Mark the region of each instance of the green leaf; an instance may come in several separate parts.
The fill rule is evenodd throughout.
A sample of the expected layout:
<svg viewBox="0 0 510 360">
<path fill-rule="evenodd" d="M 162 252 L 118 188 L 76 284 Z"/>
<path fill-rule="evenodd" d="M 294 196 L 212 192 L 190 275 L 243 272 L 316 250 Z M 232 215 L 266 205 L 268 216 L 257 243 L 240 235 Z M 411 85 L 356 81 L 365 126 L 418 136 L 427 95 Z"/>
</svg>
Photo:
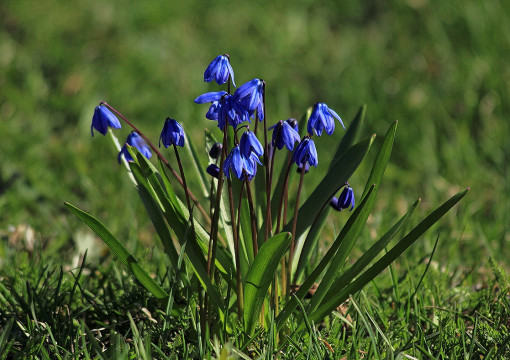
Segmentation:
<svg viewBox="0 0 510 360">
<path fill-rule="evenodd" d="M 95 232 L 110 248 L 117 257 L 146 289 L 157 298 L 161 300 L 165 300 L 169 297 L 166 292 L 143 270 L 136 260 L 128 251 L 123 244 L 116 239 L 97 219 L 80 209 L 69 203 L 65 202 L 65 206 L 69 209 Z"/>
<path fill-rule="evenodd" d="M 334 194 L 350 177 L 362 161 L 369 149 L 376 135 L 373 136 L 358 143 L 350 148 L 341 158 L 334 161 L 330 169 L 321 182 L 308 198 L 305 203 L 301 206 L 299 210 L 295 237 L 298 238 L 312 223 L 319 213 L 325 203 L 329 201 Z M 290 222 L 284 227 L 284 231 L 290 231 L 292 227 L 292 221 L 288 221 Z"/>
<path fill-rule="evenodd" d="M 208 180 L 208 175 L 206 175 L 205 169 L 201 162 L 195 147 L 192 141 L 190 141 L 187 135 L 185 135 L 186 139 L 186 144 L 185 148 L 188 152 L 192 161 L 196 176 L 195 177 L 198 181 L 202 189 L 204 195 L 207 196 L 209 195 Z"/>
<path fill-rule="evenodd" d="M 156 230 L 164 247 L 165 251 L 171 262 L 173 267 L 177 269 L 178 254 L 168 228 L 163 217 L 160 203 L 155 200 L 155 195 L 149 191 L 150 186 L 149 185 L 141 173 L 141 170 L 139 165 L 133 162 L 132 161 L 129 165 L 135 179 L 138 185 L 137 188 L 139 195 Z"/>
<path fill-rule="evenodd" d="M 366 111 L 366 105 L 362 105 L 353 120 L 349 126 L 340 143 L 333 158 L 333 160 L 330 165 L 330 169 L 334 162 L 334 159 L 338 159 L 342 157 L 349 148 L 355 144 L 358 139 L 364 124 L 364 120 Z"/>
<path fill-rule="evenodd" d="M 343 237 L 338 237 L 313 271 L 304 282 L 296 293 L 296 298 L 303 299 L 306 294 L 313 284 L 330 264 L 334 256 L 337 252 L 342 243 Z M 284 307 L 276 320 L 278 329 L 282 326 L 284 321 L 288 318 L 298 305 L 293 296 Z M 344 227 L 348 231 L 356 222 L 362 211 L 365 207 L 365 204 L 371 200 L 371 195 L 374 188 L 373 186 L 368 195 L 362 201 L 360 205 L 356 208 Z"/>
<path fill-rule="evenodd" d="M 314 248 L 315 249 L 323 227 L 332 209 L 326 205 L 325 209 L 320 214 L 307 235 L 301 251 L 298 264 L 296 268 L 296 272 L 293 276 L 294 281 L 298 281 L 299 278 L 305 270 L 305 266 L 309 261 Z M 341 158 L 348 149 L 356 142 L 358 138 L 364 123 L 366 109 L 366 105 L 362 105 L 358 111 L 355 117 L 349 126 L 338 147 L 329 168 L 331 169 L 336 159 Z"/>
<path fill-rule="evenodd" d="M 367 193 L 369 188 L 374 184 L 376 184 L 376 192 L 377 192 L 388 162 L 390 157 L 393 145 L 397 126 L 399 121 L 394 121 L 390 126 L 386 134 L 383 142 L 375 160 L 370 174 L 367 181 L 362 197 L 363 198 Z"/>
<path fill-rule="evenodd" d="M 324 299 L 330 299 L 334 294 L 339 292 L 360 273 L 374 260 L 393 238 L 396 234 L 407 222 L 420 202 L 419 198 L 400 220 L 395 224 L 374 244 L 351 266 L 340 276 L 334 281 Z"/>
<path fill-rule="evenodd" d="M 261 308 L 268 289 L 274 277 L 280 261 L 283 256 L 290 245 L 291 237 L 291 233 L 280 233 L 269 239 L 262 245 L 251 266 L 246 277 L 246 282 L 244 288 L 244 297 L 245 301 L 244 314 L 245 330 L 247 334 L 252 334 L 254 329 L 256 320 Z"/>
<path fill-rule="evenodd" d="M 332 297 L 330 298 L 314 312 L 309 316 L 311 320 L 316 321 L 322 319 L 347 299 L 350 294 L 354 294 L 360 290 L 368 283 L 374 279 L 377 275 L 394 261 L 427 230 L 439 220 L 443 216 L 466 195 L 469 190 L 469 188 L 456 194 L 444 203 L 429 215 L 403 238 L 387 253 L 354 281 L 338 293 L 332 293 Z"/>
<path fill-rule="evenodd" d="M 310 307 L 310 311 L 314 311 L 321 302 L 343 266 L 346 259 L 364 227 L 370 213 L 375 203 L 375 198 L 391 154 L 396 131 L 397 122 L 394 122 L 389 128 L 376 158 L 367 182 L 365 193 L 371 191 L 371 196 L 359 213 L 354 222 L 348 221 L 340 233 L 337 239 L 341 244 L 328 269 L 316 291 L 311 301 Z"/>
</svg>

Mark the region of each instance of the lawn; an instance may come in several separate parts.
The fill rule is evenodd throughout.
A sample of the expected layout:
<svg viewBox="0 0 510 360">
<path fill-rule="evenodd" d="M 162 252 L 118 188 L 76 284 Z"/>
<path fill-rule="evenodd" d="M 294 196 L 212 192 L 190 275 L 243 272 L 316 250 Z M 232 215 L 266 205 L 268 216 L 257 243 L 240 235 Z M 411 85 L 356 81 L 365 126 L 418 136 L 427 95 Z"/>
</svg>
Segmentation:
<svg viewBox="0 0 510 360">
<path fill-rule="evenodd" d="M 510 3 L 503 1 L 414 0 L 377 2 L 361 1 L 265 1 L 241 3 L 188 1 L 176 3 L 168 1 L 124 2 L 3 0 L 0 6 L 0 317 L 0 358 L 201 358 L 213 356 L 300 358 L 505 358 L 510 356 L 508 261 L 510 194 L 509 92 L 510 86 Z M 165 117 L 177 119 L 200 154 L 202 167 L 208 166 L 203 129 L 216 131 L 216 124 L 204 118 L 207 108 L 192 101 L 201 94 L 218 88 L 203 81 L 204 70 L 214 57 L 228 52 L 238 86 L 258 76 L 267 83 L 266 112 L 270 124 L 291 117 L 299 118 L 315 102 L 326 102 L 349 126 L 363 103 L 367 107 L 362 139 L 376 133 L 374 145 L 350 180 L 358 204 L 386 130 L 395 120 L 399 121 L 392 154 L 373 209 L 348 262 L 358 258 L 402 216 L 418 197 L 422 200 L 407 230 L 457 192 L 470 186 L 470 193 L 387 269 L 330 316 L 304 332 L 281 334 L 275 342 L 266 330 L 244 350 L 240 328 L 234 326 L 218 338 L 202 335 L 195 291 L 175 286 L 174 272 L 135 188 L 117 158 L 117 151 L 110 140 L 89 132 L 94 109 L 102 101 L 107 101 L 157 142 Z M 95 234 L 63 205 L 68 201 L 98 218 L 129 250 L 165 291 L 174 291 L 175 305 L 172 313 L 138 283 Z M 338 124 L 334 136 L 322 136 L 317 146 L 321 164 L 305 182 L 302 194 L 309 196 L 322 179 L 344 132 Z M 317 251 L 323 255 L 352 213 L 343 211 L 326 223 Z M 117 133 L 122 142 L 129 130 L 124 126 Z M 190 187 L 197 188 L 198 180 L 190 176 Z"/>
</svg>

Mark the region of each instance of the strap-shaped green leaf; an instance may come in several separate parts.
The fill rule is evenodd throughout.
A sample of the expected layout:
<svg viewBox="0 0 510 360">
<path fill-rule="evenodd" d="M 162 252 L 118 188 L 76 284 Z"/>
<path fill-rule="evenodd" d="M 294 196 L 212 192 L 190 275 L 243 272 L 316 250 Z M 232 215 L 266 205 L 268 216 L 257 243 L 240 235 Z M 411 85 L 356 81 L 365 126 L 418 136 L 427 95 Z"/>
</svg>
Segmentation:
<svg viewBox="0 0 510 360">
<path fill-rule="evenodd" d="M 371 191 L 371 195 L 370 199 L 363 208 L 355 222 L 351 225 L 349 220 L 338 236 L 341 243 L 339 250 L 337 251 L 313 297 L 310 306 L 310 311 L 313 312 L 321 302 L 343 266 L 348 255 L 352 249 L 362 230 L 375 203 L 375 198 L 391 154 L 396 131 L 397 122 L 394 122 L 389 128 L 377 155 L 371 172 L 368 179 L 365 193 Z M 370 190 L 374 186 L 373 192 Z"/>
<path fill-rule="evenodd" d="M 301 286 L 297 292 L 295 297 L 292 297 L 288 303 L 284 307 L 276 319 L 277 327 L 280 328 L 284 322 L 296 308 L 298 304 L 296 299 L 303 299 L 306 294 L 313 284 L 330 264 L 342 243 L 343 237 L 338 236 L 335 241 L 316 267 Z M 368 194 L 356 208 L 344 227 L 344 228 L 347 233 L 351 227 L 356 226 L 357 220 L 360 216 L 367 203 L 371 200 L 373 192 L 374 186 L 372 186 Z"/>
<path fill-rule="evenodd" d="M 66 202 L 65 205 L 71 211 L 94 231 L 109 247 L 117 257 L 146 289 L 157 298 L 161 300 L 165 300 L 168 298 L 168 294 L 144 271 L 137 261 L 128 251 L 123 244 L 119 241 L 104 227 L 100 221 L 87 213 L 71 204 Z"/>
<path fill-rule="evenodd" d="M 317 220 L 313 224 L 313 226 L 308 233 L 300 253 L 299 261 L 296 270 L 296 272 L 293 277 L 294 281 L 298 281 L 299 278 L 303 273 L 305 266 L 309 261 L 312 253 L 312 249 L 315 249 L 323 227 L 331 211 L 330 207 L 326 205 L 325 209 L 320 214 Z M 353 120 L 349 126 L 338 147 L 329 168 L 335 163 L 335 159 L 341 158 L 348 149 L 357 141 L 362 128 L 363 128 L 366 109 L 365 105 L 361 106 Z"/>
<path fill-rule="evenodd" d="M 314 312 L 309 315 L 310 320 L 316 321 L 325 317 L 348 298 L 350 294 L 354 294 L 360 290 L 368 283 L 374 279 L 377 275 L 394 261 L 427 230 L 439 220 L 443 216 L 466 195 L 469 190 L 469 188 L 457 193 L 430 214 L 397 243 L 393 248 L 348 286 L 338 293 L 332 292 L 330 298 Z"/>
<path fill-rule="evenodd" d="M 278 266 L 281 259 L 290 245 L 291 237 L 291 233 L 281 233 L 269 239 L 262 245 L 251 266 L 247 274 L 244 289 L 244 298 L 245 302 L 244 313 L 245 331 L 249 334 L 253 333 L 257 317 L 258 316 L 269 287 L 275 275 Z"/>
<path fill-rule="evenodd" d="M 337 278 L 331 286 L 328 292 L 324 297 L 322 303 L 333 296 L 333 294 L 338 293 L 346 286 L 373 261 L 388 244 L 402 227 L 406 224 L 421 200 L 419 198 L 400 220 L 396 223 L 374 244 L 351 266 L 343 274 Z"/>
</svg>

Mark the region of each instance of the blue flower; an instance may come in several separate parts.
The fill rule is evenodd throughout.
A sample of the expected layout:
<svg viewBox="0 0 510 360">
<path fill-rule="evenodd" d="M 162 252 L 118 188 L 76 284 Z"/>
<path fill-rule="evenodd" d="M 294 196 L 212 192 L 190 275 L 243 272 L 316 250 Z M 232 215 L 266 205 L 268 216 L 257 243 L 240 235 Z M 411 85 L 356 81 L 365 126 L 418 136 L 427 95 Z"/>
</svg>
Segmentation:
<svg viewBox="0 0 510 360">
<path fill-rule="evenodd" d="M 108 127 L 117 128 L 121 128 L 121 124 L 115 115 L 105 106 L 100 105 L 96 106 L 93 117 L 91 127 L 91 133 L 94 137 L 93 129 L 95 129 L 103 135 L 106 135 Z"/>
<path fill-rule="evenodd" d="M 269 128 L 269 130 L 273 129 L 272 140 L 272 145 L 281 150 L 285 146 L 291 151 L 293 150 L 296 140 L 299 144 L 300 137 L 297 131 L 291 125 L 293 118 L 285 121 L 280 121 L 276 124 Z M 297 127 L 297 120 L 296 122 L 296 129 Z"/>
<path fill-rule="evenodd" d="M 252 118 L 256 109 L 257 113 L 260 120 L 264 120 L 264 107 L 263 100 L 264 86 L 265 84 L 263 80 L 258 79 L 254 79 L 239 87 L 234 93 L 234 97 L 242 103 L 245 108 L 249 111 Z"/>
<path fill-rule="evenodd" d="M 350 205 L 350 211 L 352 211 L 355 205 L 355 199 L 353 189 L 348 185 L 350 184 L 346 184 L 339 198 L 333 197 L 330 202 L 330 204 L 335 210 L 340 211 L 343 209 L 347 209 Z"/>
<path fill-rule="evenodd" d="M 317 135 L 320 136 L 322 135 L 322 131 L 325 130 L 328 135 L 332 134 L 335 128 L 334 117 L 339 121 L 344 128 L 345 128 L 344 124 L 339 116 L 335 111 L 331 109 L 324 103 L 317 103 L 314 107 L 307 124 L 307 130 L 309 134 L 312 134 L 314 129 Z"/>
<path fill-rule="evenodd" d="M 218 166 L 214 164 L 210 164 L 207 168 L 206 171 L 208 174 L 217 179 L 219 179 L 219 174 L 220 170 Z"/>
<path fill-rule="evenodd" d="M 250 157 L 253 152 L 257 157 L 263 155 L 264 151 L 263 147 L 259 141 L 254 133 L 250 131 L 246 131 L 241 135 L 240 146 L 241 153 L 246 159 Z"/>
<path fill-rule="evenodd" d="M 317 167 L 318 161 L 317 152 L 315 146 L 314 141 L 308 137 L 305 137 L 300 143 L 297 147 L 293 154 L 293 161 L 298 165 L 302 165 L 308 162 L 308 164 Z"/>
<path fill-rule="evenodd" d="M 163 142 L 163 145 L 167 148 L 172 145 L 176 145 L 182 147 L 184 146 L 185 138 L 183 129 L 181 125 L 177 121 L 173 119 L 167 118 L 165 121 L 163 129 L 160 136 L 159 146 L 161 146 L 161 142 Z"/>
<path fill-rule="evenodd" d="M 142 155 L 149 159 L 151 158 L 152 154 L 150 149 L 143 139 L 137 132 L 133 131 L 128 136 L 124 145 L 118 155 L 118 162 L 121 163 L 121 158 L 123 155 L 128 162 L 134 161 L 127 148 L 127 145 L 132 146 L 138 149 Z"/>
<path fill-rule="evenodd" d="M 226 95 L 221 100 L 218 105 L 218 127 L 223 130 L 225 125 L 225 122 L 232 126 L 234 129 L 241 123 L 245 121 L 251 122 L 249 118 L 250 116 L 246 108 L 238 101 L 231 95 Z"/>
<path fill-rule="evenodd" d="M 246 159 L 241 153 L 240 146 L 236 145 L 231 151 L 225 160 L 223 167 L 223 171 L 228 178 L 230 175 L 230 170 L 233 170 L 235 175 L 238 179 L 243 180 L 244 178 L 245 171 L 250 181 L 256 173 L 256 162 L 260 163 L 257 156 L 253 153 Z"/>
<path fill-rule="evenodd" d="M 204 73 L 204 82 L 210 82 L 214 80 L 220 85 L 225 83 L 228 81 L 229 75 L 231 76 L 233 85 L 235 86 L 234 77 L 234 73 L 227 54 L 217 56 L 208 66 Z"/>
<path fill-rule="evenodd" d="M 223 130 L 226 122 L 235 128 L 236 128 L 239 123 L 246 121 L 250 121 L 248 110 L 233 96 L 224 91 L 218 92 L 210 92 L 202 95 L 195 99 L 195 103 L 201 104 L 210 102 L 212 103 L 206 115 L 207 119 L 218 121 L 218 127 Z"/>
</svg>

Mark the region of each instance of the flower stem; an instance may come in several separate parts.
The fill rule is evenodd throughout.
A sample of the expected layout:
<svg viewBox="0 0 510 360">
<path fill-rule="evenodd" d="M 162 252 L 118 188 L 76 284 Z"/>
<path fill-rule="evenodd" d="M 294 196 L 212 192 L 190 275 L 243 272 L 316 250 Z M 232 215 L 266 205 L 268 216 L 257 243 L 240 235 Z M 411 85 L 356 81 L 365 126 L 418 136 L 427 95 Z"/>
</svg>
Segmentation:
<svg viewBox="0 0 510 360">
<path fill-rule="evenodd" d="M 188 188 L 182 165 L 178 151 L 177 147 L 174 143 L 173 146 L 174 150 L 176 157 L 176 158 L 181 175 L 183 183 L 183 186 L 185 190 L 186 200 L 191 220 L 192 218 L 192 209 L 189 195 L 187 190 Z"/>
<path fill-rule="evenodd" d="M 213 281 L 214 265 L 215 258 L 216 254 L 216 250 L 218 234 L 218 226 L 220 210 L 220 205 L 221 197 L 223 186 L 223 180 L 224 176 L 223 167 L 224 160 L 226 156 L 227 140 L 227 124 L 225 123 L 223 134 L 223 145 L 220 160 L 219 173 L 218 180 L 218 184 L 216 192 L 216 198 L 211 226 L 209 246 L 208 250 L 207 265 L 207 271 L 212 282 Z"/>
<path fill-rule="evenodd" d="M 270 170 L 268 153 L 269 151 L 269 146 L 267 138 L 267 119 L 265 106 L 266 100 L 266 84 L 263 80 L 263 107 L 264 117 L 263 121 L 264 129 L 264 162 L 266 169 L 266 223 L 264 235 L 264 241 L 267 241 L 269 235 L 271 235 L 272 229 L 271 204 L 271 174 Z"/>
<path fill-rule="evenodd" d="M 249 208 L 250 212 L 251 224 L 252 239 L 253 249 L 254 256 L 256 256 L 258 252 L 258 248 L 257 237 L 258 235 L 256 221 L 256 215 L 254 209 L 254 203 L 252 194 L 251 189 L 250 183 L 245 174 L 245 181 L 247 193 Z"/>
<path fill-rule="evenodd" d="M 239 246 L 239 238 L 236 225 L 234 203 L 232 187 L 232 182 L 227 176 L 227 184 L 229 199 L 231 223 L 232 233 L 233 231 L 234 248 L 236 264 L 236 283 L 238 300 L 237 303 L 238 315 L 240 319 L 242 315 L 243 303 L 243 297 L 241 277 L 240 251 Z"/>
</svg>

